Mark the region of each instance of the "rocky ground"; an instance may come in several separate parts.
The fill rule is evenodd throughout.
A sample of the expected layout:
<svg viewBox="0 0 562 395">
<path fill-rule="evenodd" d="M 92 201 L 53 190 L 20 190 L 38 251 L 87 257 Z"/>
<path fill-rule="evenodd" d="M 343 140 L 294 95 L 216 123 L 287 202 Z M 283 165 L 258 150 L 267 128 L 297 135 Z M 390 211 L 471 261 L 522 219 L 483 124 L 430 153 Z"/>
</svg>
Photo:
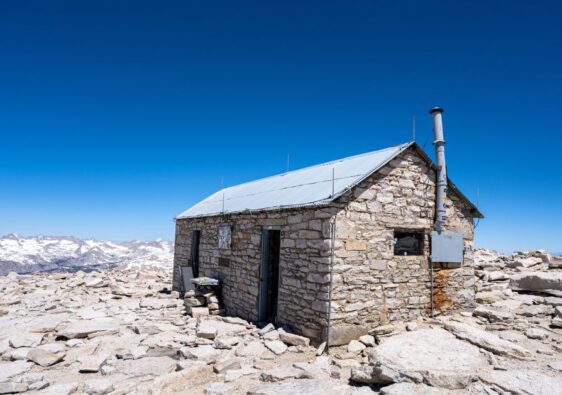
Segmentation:
<svg viewBox="0 0 562 395">
<path fill-rule="evenodd" d="M 382 326 L 346 346 L 330 349 L 328 354 L 310 345 L 309 340 L 269 325 L 261 329 L 239 318 L 214 316 L 190 317 L 179 294 L 160 292 L 171 284 L 170 271 L 153 269 L 115 269 L 102 272 L 52 273 L 0 276 L 0 393 L 80 394 L 173 393 L 206 394 L 422 394 L 562 394 L 562 261 L 539 251 L 505 256 L 486 250 L 478 250 L 477 309 L 447 317 L 421 318 L 416 321 Z"/>
</svg>

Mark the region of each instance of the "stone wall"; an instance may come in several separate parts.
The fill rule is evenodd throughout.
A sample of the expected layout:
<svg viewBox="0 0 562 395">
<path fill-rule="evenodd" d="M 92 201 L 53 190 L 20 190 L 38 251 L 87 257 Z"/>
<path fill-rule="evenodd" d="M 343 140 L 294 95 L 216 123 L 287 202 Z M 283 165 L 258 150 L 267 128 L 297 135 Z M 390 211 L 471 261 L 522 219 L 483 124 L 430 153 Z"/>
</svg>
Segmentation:
<svg viewBox="0 0 562 395">
<path fill-rule="evenodd" d="M 331 331 L 332 344 L 345 342 L 375 326 L 398 320 L 410 320 L 422 315 L 429 315 L 431 308 L 431 293 L 429 263 L 430 247 L 429 233 L 432 229 L 435 209 L 435 173 L 414 149 L 410 148 L 337 201 L 334 205 L 339 208 L 336 221 L 336 236 Z M 467 308 L 474 303 L 474 276 L 472 246 L 473 236 L 473 219 L 468 207 L 454 192 L 449 192 L 446 229 L 463 232 L 465 243 L 465 260 L 462 268 L 436 270 L 434 280 L 434 306 L 437 313 L 447 310 Z M 424 250 L 422 256 L 394 256 L 394 230 L 420 230 L 424 232 Z"/>
<path fill-rule="evenodd" d="M 313 338 L 320 338 L 327 321 L 329 283 L 330 241 L 330 220 L 336 212 L 331 208 L 316 209 L 312 208 L 254 213 L 247 213 L 192 219 L 180 219 L 176 221 L 175 257 L 173 287 L 179 291 L 180 285 L 179 265 L 187 265 L 190 259 L 192 230 L 201 229 L 200 250 L 200 276 L 218 277 L 223 279 L 223 297 L 227 315 L 238 316 L 255 322 L 258 318 L 258 303 L 261 250 L 261 237 L 264 227 L 271 226 L 281 230 L 281 241 L 278 310 L 278 323 L 291 325 L 296 331 Z M 232 250 L 218 249 L 218 225 L 232 225 Z M 226 258 L 230 261 L 228 267 L 219 265 L 219 258 Z"/>
</svg>

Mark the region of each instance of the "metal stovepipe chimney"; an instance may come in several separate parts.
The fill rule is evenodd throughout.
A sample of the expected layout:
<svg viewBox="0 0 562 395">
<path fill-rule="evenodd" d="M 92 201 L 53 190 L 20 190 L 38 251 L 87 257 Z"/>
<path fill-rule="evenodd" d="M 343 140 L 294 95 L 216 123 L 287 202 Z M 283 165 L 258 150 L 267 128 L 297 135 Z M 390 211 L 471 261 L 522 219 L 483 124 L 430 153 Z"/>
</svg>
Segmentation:
<svg viewBox="0 0 562 395">
<path fill-rule="evenodd" d="M 429 111 L 433 118 L 433 125 L 434 139 L 433 143 L 435 147 L 437 172 L 436 206 L 435 230 L 441 232 L 446 219 L 446 208 L 445 204 L 447 189 L 447 174 L 445 158 L 445 142 L 443 134 L 443 127 L 442 118 L 443 108 L 435 107 Z"/>
</svg>

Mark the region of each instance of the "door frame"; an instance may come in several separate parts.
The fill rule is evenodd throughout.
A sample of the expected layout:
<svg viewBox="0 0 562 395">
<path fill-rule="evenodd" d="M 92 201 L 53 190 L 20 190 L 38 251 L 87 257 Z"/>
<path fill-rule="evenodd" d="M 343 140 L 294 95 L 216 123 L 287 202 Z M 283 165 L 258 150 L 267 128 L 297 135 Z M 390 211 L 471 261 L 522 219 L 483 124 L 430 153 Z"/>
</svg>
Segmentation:
<svg viewBox="0 0 562 395">
<path fill-rule="evenodd" d="M 277 275 L 277 306 L 279 301 L 278 301 L 280 281 L 280 267 L 281 245 L 281 229 L 277 226 L 264 226 L 262 230 L 261 256 L 260 260 L 259 283 L 258 306 L 258 321 L 263 322 L 267 320 L 268 288 L 268 284 L 267 279 L 269 275 L 269 267 L 270 231 L 279 231 L 279 261 L 277 267 L 278 272 Z"/>
</svg>

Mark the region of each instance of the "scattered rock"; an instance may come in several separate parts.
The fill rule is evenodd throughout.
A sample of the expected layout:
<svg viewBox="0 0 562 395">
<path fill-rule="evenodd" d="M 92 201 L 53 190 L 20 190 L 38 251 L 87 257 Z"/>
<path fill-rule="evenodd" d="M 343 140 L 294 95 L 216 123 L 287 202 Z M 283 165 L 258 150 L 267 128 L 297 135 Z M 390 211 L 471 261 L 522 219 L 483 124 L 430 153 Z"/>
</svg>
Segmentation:
<svg viewBox="0 0 562 395">
<path fill-rule="evenodd" d="M 513 314 L 508 311 L 502 311 L 502 310 L 479 306 L 473 312 L 474 317 L 482 317 L 486 319 L 491 322 L 498 322 L 509 321 L 513 319 Z"/>
<path fill-rule="evenodd" d="M 179 352 L 184 358 L 203 362 L 210 363 L 214 362 L 220 355 L 220 351 L 216 350 L 213 346 L 209 345 L 203 345 L 196 347 L 186 347 L 182 348 Z"/>
<path fill-rule="evenodd" d="M 18 361 L 5 363 L 0 363 L 0 382 L 6 381 L 12 377 L 19 375 L 26 372 L 32 368 L 33 363 L 22 360 Z"/>
<path fill-rule="evenodd" d="M 265 382 L 273 382 L 282 381 L 291 378 L 297 378 L 302 375 L 302 371 L 298 369 L 290 367 L 291 368 L 279 368 L 266 371 L 262 372 L 260 376 L 260 379 Z"/>
<path fill-rule="evenodd" d="M 72 321 L 58 329 L 57 328 L 56 336 L 68 339 L 85 338 L 92 334 L 97 333 L 109 334 L 112 333 L 117 333 L 119 328 L 119 323 L 117 320 L 110 318 L 99 318 L 101 319 L 85 320 L 80 320 Z"/>
<path fill-rule="evenodd" d="M 263 336 L 269 332 L 275 330 L 275 326 L 271 323 L 269 323 L 265 326 L 258 332 L 260 336 Z"/>
<path fill-rule="evenodd" d="M 79 367 L 79 373 L 94 373 L 99 372 L 102 366 L 109 357 L 109 354 L 106 352 L 98 352 L 91 355 L 86 355 L 81 358 L 81 363 Z"/>
<path fill-rule="evenodd" d="M 368 347 L 372 347 L 376 346 L 376 342 L 374 336 L 370 335 L 364 335 L 359 338 L 359 341 Z M 349 352 L 349 347 L 348 350 Z"/>
<path fill-rule="evenodd" d="M 518 291 L 531 291 L 544 293 L 555 296 L 562 296 L 562 272 L 523 272 L 525 273 L 516 274 L 511 277 L 510 284 L 510 289 Z"/>
<path fill-rule="evenodd" d="M 209 308 L 207 307 L 193 307 L 191 310 L 191 314 L 193 318 L 208 316 L 210 315 L 209 312 Z"/>
<path fill-rule="evenodd" d="M 51 384 L 45 380 L 39 380 L 41 381 L 37 381 L 30 384 L 28 389 L 31 391 L 38 391 L 46 388 Z"/>
<path fill-rule="evenodd" d="M 34 348 L 27 353 L 27 358 L 35 363 L 40 366 L 47 367 L 55 364 L 63 360 L 64 356 L 64 353 L 56 354 L 40 348 Z"/>
<path fill-rule="evenodd" d="M 229 358 L 218 362 L 214 365 L 213 369 L 215 373 L 220 374 L 224 373 L 229 370 L 237 369 L 241 369 L 241 364 L 244 360 L 241 358 Z"/>
<path fill-rule="evenodd" d="M 84 383 L 84 391 L 86 394 L 97 395 L 104 395 L 112 391 L 113 391 L 113 384 L 111 380 L 107 379 L 94 379 L 88 380 Z"/>
<path fill-rule="evenodd" d="M 215 338 L 214 344 L 216 349 L 230 349 L 241 342 L 241 338 L 237 337 L 217 337 L 219 338 Z"/>
<path fill-rule="evenodd" d="M 401 382 L 426 383 L 432 386 L 453 389 L 466 388 L 482 367 L 487 366 L 487 362 L 477 348 L 467 343 L 457 339 L 449 333 L 441 329 L 421 329 L 411 332 L 407 332 L 388 338 L 369 354 L 369 365 L 358 368 L 352 370 L 351 380 L 361 383 L 373 384 L 388 384 Z"/>
<path fill-rule="evenodd" d="M 417 330 L 417 326 L 418 327 L 416 323 L 414 322 L 409 322 L 406 326 L 406 330 L 409 331 L 413 331 Z"/>
<path fill-rule="evenodd" d="M 280 339 L 280 340 L 289 345 L 300 346 L 309 346 L 310 342 L 310 339 L 305 337 L 290 333 L 284 332 L 284 331 L 279 333 Z"/>
<path fill-rule="evenodd" d="M 208 385 L 205 390 L 205 395 L 226 395 L 230 394 L 233 390 L 232 386 L 229 385 L 221 382 L 213 382 Z"/>
<path fill-rule="evenodd" d="M 253 386 L 249 388 L 247 395 L 286 395 L 290 394 L 301 395 L 349 395 L 355 392 L 351 390 L 346 384 L 340 381 L 331 379 L 325 380 L 324 379 L 318 380 L 302 379 L 304 380 L 300 380 L 278 383 L 262 384 Z"/>
<path fill-rule="evenodd" d="M 9 345 L 14 348 L 27 347 L 34 347 L 38 346 L 41 342 L 43 338 L 43 334 L 37 333 L 32 333 L 22 332 L 24 333 L 19 333 L 10 337 L 9 340 Z"/>
<path fill-rule="evenodd" d="M 356 340 L 352 340 L 349 344 L 347 348 L 348 353 L 357 354 L 361 352 L 365 349 L 366 349 L 366 345 L 361 342 Z"/>
<path fill-rule="evenodd" d="M 498 337 L 498 336 L 469 325 L 457 322 L 448 321 L 444 323 L 444 328 L 452 333 L 459 338 L 467 341 L 475 345 L 498 355 L 509 356 L 521 359 L 525 359 L 531 357 L 530 351 L 518 345 Z"/>
<path fill-rule="evenodd" d="M 510 393 L 517 394 L 550 395 L 559 393 L 562 386 L 562 377 L 554 377 L 548 376 L 538 371 L 522 370 L 516 370 L 504 371 L 492 370 L 480 375 L 480 379 L 484 382 L 488 384 L 497 386 L 502 390 Z"/>
<path fill-rule="evenodd" d="M 322 342 L 318 348 L 317 347 L 316 355 L 319 356 L 323 354 L 326 348 L 327 344 L 326 342 Z"/>
<path fill-rule="evenodd" d="M 562 360 L 560 361 L 555 361 L 548 364 L 548 366 L 552 369 L 557 371 L 562 372 Z"/>
<path fill-rule="evenodd" d="M 147 357 L 136 360 L 118 360 L 114 362 L 115 370 L 116 372 L 130 376 L 136 377 L 151 376 L 161 376 L 175 371 L 177 367 L 177 363 L 174 359 L 167 357 Z"/>
<path fill-rule="evenodd" d="M 8 394 L 19 393 L 28 391 L 28 385 L 24 383 L 6 382 L 2 383 L 0 383 L 0 394 Z"/>
<path fill-rule="evenodd" d="M 531 339 L 535 339 L 540 340 L 545 339 L 549 337 L 549 332 L 543 329 L 539 328 L 529 328 L 525 333 L 526 336 Z"/>
<path fill-rule="evenodd" d="M 275 354 L 280 355 L 286 352 L 288 348 L 282 341 L 278 340 L 275 340 L 271 341 L 267 341 L 265 342 L 265 346 Z"/>
</svg>

